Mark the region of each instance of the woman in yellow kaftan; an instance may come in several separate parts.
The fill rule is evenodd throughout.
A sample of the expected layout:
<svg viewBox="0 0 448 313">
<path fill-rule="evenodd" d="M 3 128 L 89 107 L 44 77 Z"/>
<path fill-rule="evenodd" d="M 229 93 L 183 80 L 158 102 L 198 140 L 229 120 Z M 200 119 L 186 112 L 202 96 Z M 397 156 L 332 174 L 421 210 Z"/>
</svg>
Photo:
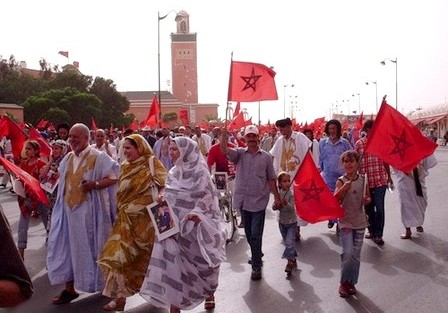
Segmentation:
<svg viewBox="0 0 448 313">
<path fill-rule="evenodd" d="M 111 233 L 97 262 L 103 271 L 105 279 L 104 295 L 114 299 L 103 307 L 107 311 L 123 311 L 127 297 L 133 295 L 139 291 L 147 271 L 154 241 L 154 229 L 146 206 L 154 201 L 151 187 L 156 186 L 158 190 L 164 187 L 167 171 L 161 162 L 155 156 L 147 141 L 141 135 L 133 134 L 125 138 L 123 145 L 125 160 L 121 165 L 119 179 L 119 185 L 117 195 L 117 216 Z"/>
</svg>

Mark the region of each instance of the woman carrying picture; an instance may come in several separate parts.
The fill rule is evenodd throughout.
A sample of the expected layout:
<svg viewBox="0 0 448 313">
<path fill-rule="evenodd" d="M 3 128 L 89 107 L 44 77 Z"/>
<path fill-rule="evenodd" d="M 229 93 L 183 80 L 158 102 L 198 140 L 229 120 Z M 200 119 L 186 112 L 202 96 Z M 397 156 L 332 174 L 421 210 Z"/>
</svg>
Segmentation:
<svg viewBox="0 0 448 313">
<path fill-rule="evenodd" d="M 126 301 L 126 297 L 132 296 L 140 290 L 148 265 L 154 241 L 154 228 L 146 207 L 154 201 L 151 190 L 151 185 L 155 184 L 159 189 L 164 188 L 167 171 L 161 162 L 157 159 L 147 141 L 140 134 L 133 134 L 126 137 L 122 146 L 125 158 L 120 168 L 119 183 L 117 195 L 117 216 L 110 235 L 97 262 L 103 271 L 105 279 L 104 295 L 114 299 L 103 307 L 105 311 L 123 311 Z M 154 157 L 154 176 L 151 175 L 150 164 L 150 157 Z"/>
<path fill-rule="evenodd" d="M 214 298 L 214 293 L 218 285 L 220 263 L 225 259 L 226 230 L 221 217 L 217 199 L 207 165 L 199 150 L 197 143 L 187 137 L 175 137 L 169 147 L 169 153 L 174 165 L 169 172 L 164 193 L 159 195 L 159 205 L 164 199 L 173 210 L 179 224 L 180 232 L 161 241 L 156 240 L 147 274 L 140 293 L 143 297 L 154 305 L 170 309 L 170 313 L 177 313 L 181 310 L 193 309 L 205 300 L 205 309 L 213 309 L 215 305 Z"/>
</svg>

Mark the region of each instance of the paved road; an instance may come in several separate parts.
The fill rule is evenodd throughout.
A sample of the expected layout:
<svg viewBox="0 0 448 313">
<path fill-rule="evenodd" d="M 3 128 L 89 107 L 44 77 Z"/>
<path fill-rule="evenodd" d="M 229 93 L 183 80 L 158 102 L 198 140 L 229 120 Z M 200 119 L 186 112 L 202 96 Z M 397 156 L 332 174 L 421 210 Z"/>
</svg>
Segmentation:
<svg viewBox="0 0 448 313">
<path fill-rule="evenodd" d="M 386 193 L 386 222 L 384 239 L 387 243 L 381 248 L 366 239 L 362 252 L 362 263 L 357 296 L 345 300 L 338 296 L 340 257 L 339 241 L 334 229 L 328 230 L 325 223 L 310 225 L 302 230 L 302 239 L 297 245 L 299 252 L 298 269 L 289 280 L 284 273 L 285 261 L 280 259 L 283 248 L 274 213 L 268 208 L 263 247 L 264 256 L 263 280 L 254 282 L 250 280 L 251 267 L 247 262 L 249 256 L 248 247 L 243 234 L 238 234 L 236 241 L 228 245 L 226 262 L 222 264 L 219 289 L 216 293 L 217 306 L 213 312 L 220 313 L 241 312 L 264 313 L 287 312 L 359 312 L 363 313 L 398 312 L 448 312 L 448 212 L 447 198 L 448 148 L 441 147 L 435 152 L 440 164 L 431 171 L 428 181 L 429 204 L 423 234 L 414 234 L 413 240 L 401 240 L 400 235 L 403 231 L 400 216 L 397 193 Z M 31 300 L 10 312 L 31 312 L 42 313 L 65 312 L 104 312 L 101 308 L 108 300 L 98 294 L 85 294 L 69 305 L 53 306 L 50 299 L 61 291 L 62 286 L 50 286 L 45 269 L 45 238 L 42 226 L 36 220 L 29 231 L 29 246 L 26 252 L 26 265 L 34 281 L 36 292 Z M 1 191 L 0 200 L 11 223 L 15 236 L 17 231 L 18 211 L 15 197 L 6 190 Z M 166 311 L 154 308 L 137 295 L 128 300 L 125 312 L 142 313 L 157 313 Z M 200 306 L 189 312 L 207 312 Z"/>
</svg>

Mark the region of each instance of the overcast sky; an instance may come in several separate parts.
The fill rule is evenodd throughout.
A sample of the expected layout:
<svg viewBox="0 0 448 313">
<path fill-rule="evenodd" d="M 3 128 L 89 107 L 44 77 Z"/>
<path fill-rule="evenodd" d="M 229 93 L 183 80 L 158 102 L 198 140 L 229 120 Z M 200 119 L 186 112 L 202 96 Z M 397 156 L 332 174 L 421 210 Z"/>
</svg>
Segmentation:
<svg viewBox="0 0 448 313">
<path fill-rule="evenodd" d="M 375 111 L 375 84 L 366 85 L 365 81 L 377 81 L 379 104 L 383 95 L 387 94 L 388 103 L 395 107 L 395 64 L 387 60 L 385 67 L 379 64 L 385 58 L 398 59 L 398 109 L 406 113 L 420 107 L 425 108 L 446 103 L 448 94 L 448 0 L 377 0 L 373 1 L 355 0 L 280 0 L 274 1 L 256 0 L 197 1 L 191 0 L 134 0 L 130 1 L 114 0 L 38 0 L 3 0 L 0 6 L 1 13 L 0 24 L 1 33 L 0 54 L 4 58 L 14 55 L 17 61 L 26 61 L 29 68 L 39 69 L 39 58 L 45 58 L 49 63 L 62 65 L 78 60 L 82 73 L 114 80 L 119 91 L 157 90 L 157 12 L 163 15 L 173 10 L 186 10 L 190 16 L 190 32 L 197 32 L 199 103 L 219 103 L 219 116 L 224 118 L 227 95 L 231 52 L 234 60 L 260 63 L 274 67 L 279 101 L 261 102 L 261 121 L 265 122 L 283 118 L 284 104 L 289 117 L 291 101 L 298 121 L 310 121 L 317 117 L 328 116 L 330 111 L 360 111 L 369 114 Z M 160 22 L 161 62 L 161 90 L 171 90 L 166 82 L 171 79 L 170 33 L 177 31 L 173 12 Z M 241 103 L 247 109 L 254 122 L 258 121 L 258 103 Z M 61 50 L 69 51 L 69 60 L 57 53 Z"/>
</svg>

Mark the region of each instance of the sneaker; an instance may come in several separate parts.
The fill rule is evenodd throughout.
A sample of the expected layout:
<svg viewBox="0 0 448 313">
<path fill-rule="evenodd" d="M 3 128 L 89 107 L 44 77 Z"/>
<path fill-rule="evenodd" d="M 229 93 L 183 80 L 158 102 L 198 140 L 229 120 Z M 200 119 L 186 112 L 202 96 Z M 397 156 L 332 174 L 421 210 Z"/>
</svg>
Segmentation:
<svg viewBox="0 0 448 313">
<path fill-rule="evenodd" d="M 333 221 L 329 221 L 327 225 L 327 226 L 330 230 L 334 225 L 335 223 Z"/>
<path fill-rule="evenodd" d="M 252 269 L 251 278 L 253 280 L 260 280 L 262 278 L 261 269 L 254 269 L 253 271 Z"/>
<path fill-rule="evenodd" d="M 344 282 L 343 284 L 342 282 L 339 288 L 339 293 L 340 297 L 346 298 L 347 297 L 350 295 L 349 290 L 350 292 L 350 287 L 348 282 Z"/>
</svg>

